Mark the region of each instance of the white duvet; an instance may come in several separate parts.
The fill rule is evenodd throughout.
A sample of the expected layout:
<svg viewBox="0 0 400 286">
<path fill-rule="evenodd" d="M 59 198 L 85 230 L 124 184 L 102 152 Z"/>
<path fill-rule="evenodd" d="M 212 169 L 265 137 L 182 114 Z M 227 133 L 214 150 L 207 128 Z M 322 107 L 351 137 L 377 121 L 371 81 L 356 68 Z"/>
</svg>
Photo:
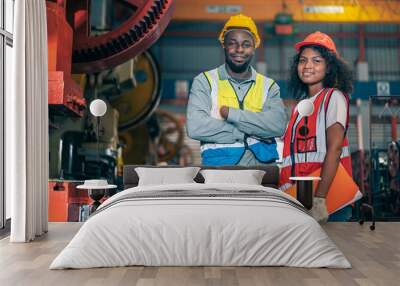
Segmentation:
<svg viewBox="0 0 400 286">
<path fill-rule="evenodd" d="M 136 265 L 155 266 L 270 266 L 315 267 L 350 268 L 350 264 L 316 221 L 299 207 L 298 202 L 287 195 L 275 189 L 251 185 L 215 184 L 193 184 L 136 187 L 126 190 L 113 196 L 100 206 L 98 212 L 86 222 L 72 240 L 50 265 L 50 269 L 106 267 Z M 158 191 L 165 192 L 177 190 L 176 195 L 172 197 L 134 197 L 139 194 L 144 195 Z M 215 192 L 236 192 L 242 196 L 230 195 L 219 197 Z M 251 196 L 252 191 L 265 192 L 267 198 Z M 191 196 L 189 192 L 203 194 L 211 193 L 200 197 Z M 188 190 L 190 195 L 178 195 Z"/>
</svg>

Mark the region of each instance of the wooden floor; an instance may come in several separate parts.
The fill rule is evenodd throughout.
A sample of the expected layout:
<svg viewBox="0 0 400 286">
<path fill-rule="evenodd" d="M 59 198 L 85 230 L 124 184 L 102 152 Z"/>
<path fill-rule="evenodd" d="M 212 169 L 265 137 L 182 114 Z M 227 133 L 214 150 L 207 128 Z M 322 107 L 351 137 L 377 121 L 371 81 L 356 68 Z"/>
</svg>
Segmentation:
<svg viewBox="0 0 400 286">
<path fill-rule="evenodd" d="M 49 264 L 68 242 L 80 227 L 80 223 L 50 223 L 48 234 L 32 243 L 24 244 L 10 244 L 7 237 L 0 241 L 0 286 L 35 285 L 58 285 L 78 286 L 97 285 L 132 285 L 143 286 L 164 285 L 168 286 L 191 285 L 224 285 L 228 286 L 243 285 L 247 286 L 276 285 L 378 285 L 386 286 L 400 285 L 400 223 L 387 223 L 379 222 L 375 231 L 370 231 L 367 225 L 361 226 L 356 223 L 328 223 L 324 228 L 350 261 L 354 268 L 348 270 L 328 269 L 311 269 L 280 267 L 132 267 L 77 270 L 48 270 Z"/>
</svg>

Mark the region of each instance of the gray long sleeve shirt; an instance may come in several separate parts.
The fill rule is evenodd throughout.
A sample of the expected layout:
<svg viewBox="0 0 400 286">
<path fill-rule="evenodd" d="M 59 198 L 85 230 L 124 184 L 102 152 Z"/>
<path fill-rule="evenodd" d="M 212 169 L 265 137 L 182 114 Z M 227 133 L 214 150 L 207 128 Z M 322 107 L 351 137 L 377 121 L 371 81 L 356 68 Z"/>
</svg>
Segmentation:
<svg viewBox="0 0 400 286">
<path fill-rule="evenodd" d="M 227 120 L 221 120 L 211 117 L 211 89 L 207 79 L 203 73 L 195 77 L 191 88 L 187 111 L 187 130 L 189 137 L 203 142 L 212 143 L 226 143 L 243 142 L 245 134 L 262 139 L 283 136 L 287 122 L 287 118 L 282 101 L 280 97 L 280 91 L 279 87 L 276 83 L 272 84 L 268 91 L 268 94 L 261 112 L 253 112 L 233 108 L 229 108 L 229 114 Z M 250 79 L 239 81 L 230 76 L 226 70 L 225 64 L 218 67 L 219 79 L 229 80 L 237 95 L 239 100 L 242 101 L 248 90 L 255 81 L 256 77 L 256 72 L 252 67 Z M 244 165 L 259 164 L 250 151 L 246 151 L 239 164 Z"/>
</svg>

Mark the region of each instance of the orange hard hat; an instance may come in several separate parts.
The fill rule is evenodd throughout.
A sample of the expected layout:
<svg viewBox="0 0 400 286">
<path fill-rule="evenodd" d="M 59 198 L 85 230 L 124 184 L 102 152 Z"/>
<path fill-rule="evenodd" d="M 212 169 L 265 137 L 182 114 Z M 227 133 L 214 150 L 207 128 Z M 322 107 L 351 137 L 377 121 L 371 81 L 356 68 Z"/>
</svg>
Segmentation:
<svg viewBox="0 0 400 286">
<path fill-rule="evenodd" d="M 300 49 L 304 46 L 311 45 L 316 45 L 324 47 L 329 50 L 338 55 L 335 44 L 331 38 L 326 34 L 319 31 L 315 31 L 317 32 L 312 33 L 306 37 L 303 41 L 296 43 L 294 47 L 299 53 Z"/>
</svg>

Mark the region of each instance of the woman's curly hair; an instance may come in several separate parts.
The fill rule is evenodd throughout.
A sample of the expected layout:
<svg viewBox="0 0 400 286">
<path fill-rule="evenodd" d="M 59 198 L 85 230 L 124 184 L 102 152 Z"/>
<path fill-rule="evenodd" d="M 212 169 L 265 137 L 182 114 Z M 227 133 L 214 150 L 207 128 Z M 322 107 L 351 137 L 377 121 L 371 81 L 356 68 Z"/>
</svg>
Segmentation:
<svg viewBox="0 0 400 286">
<path fill-rule="evenodd" d="M 297 69 L 301 53 L 306 48 L 311 48 L 316 51 L 319 52 L 326 62 L 326 68 L 327 72 L 323 81 L 323 86 L 330 88 L 335 88 L 349 95 L 353 89 L 353 75 L 352 71 L 346 62 L 336 56 L 335 54 L 324 47 L 316 45 L 308 45 L 302 47 L 298 53 L 294 56 L 290 71 L 290 75 L 288 87 L 289 94 L 293 97 L 299 100 L 307 97 L 308 90 L 308 86 L 299 78 Z"/>
</svg>

